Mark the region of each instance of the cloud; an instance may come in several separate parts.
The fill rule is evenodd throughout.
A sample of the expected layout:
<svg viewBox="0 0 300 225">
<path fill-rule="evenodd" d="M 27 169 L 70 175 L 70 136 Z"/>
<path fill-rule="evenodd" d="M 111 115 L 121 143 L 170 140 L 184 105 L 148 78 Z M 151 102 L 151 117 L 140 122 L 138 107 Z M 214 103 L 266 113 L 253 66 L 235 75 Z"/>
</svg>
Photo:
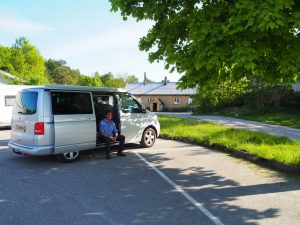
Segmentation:
<svg viewBox="0 0 300 225">
<path fill-rule="evenodd" d="M 16 13 L 9 12 L 7 13 L 2 13 L 0 16 L 0 32 L 6 32 L 16 34 L 20 34 L 22 35 L 32 33 L 48 31 L 52 30 L 52 28 L 43 24 L 27 20 L 28 19 L 23 18 L 18 15 L 16 15 Z M 0 9 L 1 11 L 4 9 Z"/>
<path fill-rule="evenodd" d="M 139 38 L 146 34 L 151 24 L 147 23 L 138 24 L 136 23 L 130 23 L 123 26 L 115 28 L 104 32 L 100 34 L 90 34 L 86 36 L 75 39 L 62 43 L 49 53 L 50 57 L 57 58 L 67 58 L 80 57 L 92 53 L 109 53 L 116 52 L 133 50 L 137 51 L 138 47 Z"/>
</svg>

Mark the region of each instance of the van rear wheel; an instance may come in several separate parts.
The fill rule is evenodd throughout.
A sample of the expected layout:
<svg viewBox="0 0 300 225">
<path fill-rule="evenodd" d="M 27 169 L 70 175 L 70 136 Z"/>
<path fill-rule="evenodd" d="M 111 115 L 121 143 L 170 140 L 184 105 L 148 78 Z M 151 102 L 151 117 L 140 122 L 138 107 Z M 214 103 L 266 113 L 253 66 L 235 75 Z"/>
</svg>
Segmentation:
<svg viewBox="0 0 300 225">
<path fill-rule="evenodd" d="M 76 152 L 69 152 L 56 155 L 56 156 L 59 160 L 63 162 L 70 163 L 75 161 L 79 158 L 80 152 L 78 151 L 74 151 Z"/>
<path fill-rule="evenodd" d="M 142 146 L 147 148 L 153 146 L 154 142 L 155 144 L 156 137 L 156 133 L 154 129 L 150 127 L 146 129 L 145 130 L 142 137 L 141 144 Z"/>
</svg>

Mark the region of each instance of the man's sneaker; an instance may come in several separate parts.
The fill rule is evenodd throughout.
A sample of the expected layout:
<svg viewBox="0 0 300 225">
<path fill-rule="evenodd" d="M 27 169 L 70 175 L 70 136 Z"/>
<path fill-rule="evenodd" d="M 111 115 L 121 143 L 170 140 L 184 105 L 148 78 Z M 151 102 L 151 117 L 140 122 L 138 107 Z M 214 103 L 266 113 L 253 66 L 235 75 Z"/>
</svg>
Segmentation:
<svg viewBox="0 0 300 225">
<path fill-rule="evenodd" d="M 116 154 L 119 156 L 125 156 L 127 155 L 121 152 Z"/>
<path fill-rule="evenodd" d="M 110 155 L 106 155 L 106 159 L 110 159 Z"/>
</svg>

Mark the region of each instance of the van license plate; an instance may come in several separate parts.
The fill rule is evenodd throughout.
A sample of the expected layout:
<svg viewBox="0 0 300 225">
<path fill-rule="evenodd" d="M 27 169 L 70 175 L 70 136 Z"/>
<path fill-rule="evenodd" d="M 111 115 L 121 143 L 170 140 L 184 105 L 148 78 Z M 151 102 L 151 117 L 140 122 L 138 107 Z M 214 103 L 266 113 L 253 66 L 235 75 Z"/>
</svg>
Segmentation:
<svg viewBox="0 0 300 225">
<path fill-rule="evenodd" d="M 25 132 L 26 130 L 26 126 L 24 126 L 16 125 L 16 130 Z"/>
</svg>

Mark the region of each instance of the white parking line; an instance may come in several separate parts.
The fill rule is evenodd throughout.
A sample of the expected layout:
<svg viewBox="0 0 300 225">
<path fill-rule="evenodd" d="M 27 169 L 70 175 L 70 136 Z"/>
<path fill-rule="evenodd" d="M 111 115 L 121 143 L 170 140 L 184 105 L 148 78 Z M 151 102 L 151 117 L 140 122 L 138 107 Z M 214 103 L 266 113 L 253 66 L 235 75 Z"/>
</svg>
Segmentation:
<svg viewBox="0 0 300 225">
<path fill-rule="evenodd" d="M 9 149 L 5 150 L 1 150 L 0 148 L 0 153 L 7 152 L 11 151 Z"/>
<path fill-rule="evenodd" d="M 156 172 L 166 181 L 171 185 L 187 199 L 204 214 L 215 224 L 218 225 L 225 225 L 216 217 L 200 203 L 196 201 L 193 197 L 186 192 L 178 185 L 169 178 L 161 171 L 154 166 L 153 164 L 148 161 L 138 153 L 136 152 L 134 152 L 139 158 L 149 166 Z"/>
<path fill-rule="evenodd" d="M 175 150 L 190 150 L 197 149 L 201 149 L 204 147 L 198 146 L 185 146 L 187 147 L 171 148 L 157 148 L 141 149 L 133 149 L 131 150 L 136 150 L 142 152 L 152 152 L 157 151 L 172 150 L 172 151 Z"/>
</svg>

